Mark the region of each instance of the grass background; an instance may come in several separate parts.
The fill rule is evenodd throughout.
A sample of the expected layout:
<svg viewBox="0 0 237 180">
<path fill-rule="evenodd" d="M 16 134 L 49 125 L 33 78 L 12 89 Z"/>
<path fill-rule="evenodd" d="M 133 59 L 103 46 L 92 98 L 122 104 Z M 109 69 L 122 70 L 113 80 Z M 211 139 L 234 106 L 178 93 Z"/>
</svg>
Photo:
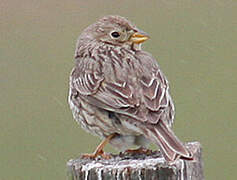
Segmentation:
<svg viewBox="0 0 237 180">
<path fill-rule="evenodd" d="M 92 152 L 99 142 L 99 138 L 92 136 L 81 129 L 73 119 L 67 103 L 68 85 L 69 74 L 74 64 L 73 57 L 76 39 L 82 30 L 102 16 L 109 14 L 118 14 L 126 17 L 151 36 L 150 40 L 145 43 L 143 47 L 157 58 L 171 85 L 171 90 L 175 103 L 177 111 L 176 115 L 175 132 L 183 141 L 200 141 L 203 146 L 203 155 L 206 180 L 212 180 L 234 179 L 237 175 L 236 167 L 237 139 L 237 94 L 237 36 L 236 31 L 237 3 L 233 0 L 212 0 L 208 1 L 192 0 L 182 0 L 178 1 L 166 0 L 112 0 L 85 1 L 81 0 L 21 0 L 1 0 L 0 7 L 0 180 L 57 179 L 66 179 L 66 163 L 68 159 L 78 157 L 81 152 Z M 105 150 L 115 152 L 109 145 Z"/>
</svg>

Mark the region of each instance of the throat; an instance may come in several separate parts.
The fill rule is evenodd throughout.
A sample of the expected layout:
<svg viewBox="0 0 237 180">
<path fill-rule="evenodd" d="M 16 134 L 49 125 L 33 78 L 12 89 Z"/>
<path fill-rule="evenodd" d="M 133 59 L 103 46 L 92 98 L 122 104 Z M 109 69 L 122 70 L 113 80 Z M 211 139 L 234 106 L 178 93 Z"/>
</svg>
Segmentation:
<svg viewBox="0 0 237 180">
<path fill-rule="evenodd" d="M 132 46 L 132 50 L 137 51 L 141 50 L 142 48 L 142 44 L 141 43 L 137 44 L 133 43 Z"/>
</svg>

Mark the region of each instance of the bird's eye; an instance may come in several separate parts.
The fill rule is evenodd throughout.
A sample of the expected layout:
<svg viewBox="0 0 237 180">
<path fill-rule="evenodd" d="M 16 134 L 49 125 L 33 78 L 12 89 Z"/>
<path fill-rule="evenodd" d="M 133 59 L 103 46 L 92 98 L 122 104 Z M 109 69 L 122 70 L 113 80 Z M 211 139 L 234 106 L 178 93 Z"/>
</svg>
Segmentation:
<svg viewBox="0 0 237 180">
<path fill-rule="evenodd" d="M 120 36 L 119 32 L 114 31 L 114 32 L 111 33 L 111 36 L 114 38 L 118 38 Z"/>
</svg>

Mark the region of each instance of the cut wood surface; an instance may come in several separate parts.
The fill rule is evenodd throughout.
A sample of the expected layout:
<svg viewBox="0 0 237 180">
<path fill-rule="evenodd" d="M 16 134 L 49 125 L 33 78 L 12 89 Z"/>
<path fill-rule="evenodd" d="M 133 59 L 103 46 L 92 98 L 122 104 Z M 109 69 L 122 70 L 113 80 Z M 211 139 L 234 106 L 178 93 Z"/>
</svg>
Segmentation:
<svg viewBox="0 0 237 180">
<path fill-rule="evenodd" d="M 111 154 L 112 158 L 108 160 L 97 158 L 96 160 L 88 159 L 72 159 L 67 162 L 68 174 L 68 180 L 133 180 L 204 180 L 203 169 L 203 164 L 201 154 L 201 147 L 199 142 L 192 142 L 186 143 L 186 147 L 193 153 L 195 159 L 191 160 L 178 159 L 173 163 L 169 163 L 164 160 L 159 151 L 150 152 L 149 154 L 141 154 L 121 153 L 117 155 Z"/>
</svg>

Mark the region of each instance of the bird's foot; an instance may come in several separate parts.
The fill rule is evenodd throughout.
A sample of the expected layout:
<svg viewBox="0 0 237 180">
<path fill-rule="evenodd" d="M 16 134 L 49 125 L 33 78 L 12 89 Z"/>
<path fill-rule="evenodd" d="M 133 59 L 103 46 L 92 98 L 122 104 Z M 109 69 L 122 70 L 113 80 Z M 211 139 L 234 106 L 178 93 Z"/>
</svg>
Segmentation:
<svg viewBox="0 0 237 180">
<path fill-rule="evenodd" d="M 141 147 L 137 149 L 129 149 L 124 152 L 126 153 L 135 155 L 138 154 L 144 154 L 148 155 L 152 154 L 152 150 L 142 147 Z"/>
<path fill-rule="evenodd" d="M 94 159 L 98 157 L 99 156 L 103 158 L 104 159 L 110 159 L 113 157 L 111 155 L 106 153 L 102 150 L 98 151 L 97 151 L 91 154 L 85 154 L 81 155 L 81 158 L 85 159 L 84 158 Z"/>
<path fill-rule="evenodd" d="M 94 159 L 99 156 L 100 156 L 105 159 L 111 159 L 112 157 L 111 155 L 104 152 L 103 149 L 108 142 L 115 136 L 116 136 L 116 134 L 112 134 L 110 135 L 103 140 L 96 149 L 94 153 L 90 154 L 84 154 L 80 157 L 83 158 L 87 158 Z"/>
</svg>

